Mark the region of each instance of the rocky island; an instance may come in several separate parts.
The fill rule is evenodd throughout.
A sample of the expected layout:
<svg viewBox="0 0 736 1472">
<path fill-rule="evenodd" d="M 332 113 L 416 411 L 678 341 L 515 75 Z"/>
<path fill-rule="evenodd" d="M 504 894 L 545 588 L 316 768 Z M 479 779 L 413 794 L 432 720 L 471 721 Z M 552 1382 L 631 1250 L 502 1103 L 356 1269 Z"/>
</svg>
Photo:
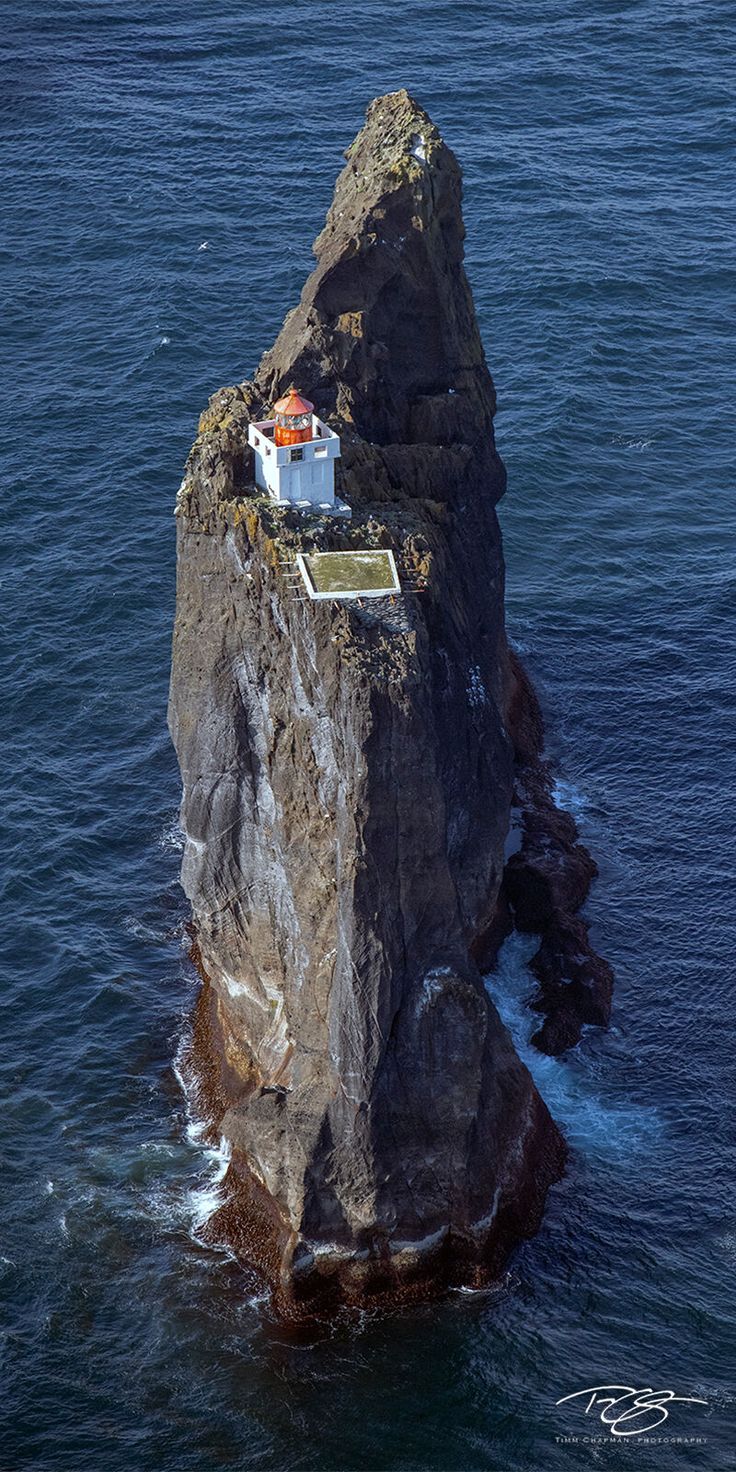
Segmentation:
<svg viewBox="0 0 736 1472">
<path fill-rule="evenodd" d="M 538 702 L 504 635 L 504 562 L 496 510 L 506 477 L 493 440 L 495 399 L 464 267 L 460 168 L 427 114 L 403 91 L 375 100 L 347 157 L 301 299 L 251 381 L 218 391 L 203 414 L 177 500 L 177 596 L 169 720 L 183 779 L 184 887 L 193 911 L 193 953 L 202 978 L 189 1061 L 207 1117 L 231 1150 L 224 1203 L 209 1228 L 266 1277 L 279 1313 L 301 1319 L 345 1305 L 391 1304 L 494 1278 L 514 1244 L 539 1226 L 547 1190 L 564 1169 L 565 1145 L 490 1000 L 481 977 L 513 923 L 538 935 L 538 1046 L 555 1053 L 577 1041 L 582 1023 L 606 1023 L 611 972 L 593 952 L 579 910 L 596 870 L 570 818 L 553 805 Z M 320 506 L 278 502 L 257 480 L 255 443 L 276 402 L 296 387 L 313 399 L 318 438 L 338 437 L 337 488 L 345 516 Z M 295 568 L 319 553 L 390 552 L 400 591 L 373 598 L 308 596 Z M 520 815 L 520 842 L 505 864 L 512 808 Z"/>
</svg>

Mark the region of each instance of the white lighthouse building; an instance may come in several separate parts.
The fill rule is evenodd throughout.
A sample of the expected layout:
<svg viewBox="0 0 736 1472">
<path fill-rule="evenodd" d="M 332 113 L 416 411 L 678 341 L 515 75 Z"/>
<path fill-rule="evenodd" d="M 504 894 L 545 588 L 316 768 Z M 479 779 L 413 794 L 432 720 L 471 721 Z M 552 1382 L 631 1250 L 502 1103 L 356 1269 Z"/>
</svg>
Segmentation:
<svg viewBox="0 0 736 1472">
<path fill-rule="evenodd" d="M 281 504 L 288 504 L 304 512 L 350 517 L 350 507 L 335 496 L 335 461 L 340 455 L 340 438 L 314 412 L 314 405 L 292 389 L 274 405 L 272 419 L 251 423 L 248 432 L 248 441 L 255 451 L 255 484 Z"/>
</svg>

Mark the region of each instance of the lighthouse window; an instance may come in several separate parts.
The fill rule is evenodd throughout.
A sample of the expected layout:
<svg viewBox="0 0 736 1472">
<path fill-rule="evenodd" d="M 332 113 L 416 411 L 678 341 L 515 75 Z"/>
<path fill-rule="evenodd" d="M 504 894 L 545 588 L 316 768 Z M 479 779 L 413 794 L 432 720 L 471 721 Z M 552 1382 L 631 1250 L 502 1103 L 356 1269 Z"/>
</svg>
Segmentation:
<svg viewBox="0 0 736 1472">
<path fill-rule="evenodd" d="M 315 457 L 322 457 L 326 456 L 327 452 L 327 445 L 317 445 L 314 451 Z"/>
<path fill-rule="evenodd" d="M 290 461 L 293 462 L 303 460 L 303 449 L 299 447 L 297 448 L 292 448 L 290 452 Z"/>
</svg>

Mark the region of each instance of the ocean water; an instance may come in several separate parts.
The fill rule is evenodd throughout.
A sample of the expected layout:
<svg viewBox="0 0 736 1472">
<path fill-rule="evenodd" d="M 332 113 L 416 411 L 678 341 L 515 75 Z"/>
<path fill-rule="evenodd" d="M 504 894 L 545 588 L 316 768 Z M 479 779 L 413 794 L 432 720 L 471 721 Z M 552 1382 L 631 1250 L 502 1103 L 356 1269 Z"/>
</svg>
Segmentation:
<svg viewBox="0 0 736 1472">
<path fill-rule="evenodd" d="M 736 1225 L 733 1191 L 734 647 L 736 592 L 732 370 L 734 9 L 710 0 L 512 0 L 348 5 L 106 0 L 4 0 L 2 78 L 3 485 L 3 923 L 0 1283 L 3 1299 L 2 1468 L 54 1472 L 213 1472 L 214 1468 L 388 1472 L 531 1472 L 608 1466 L 642 1471 L 733 1466 Z M 338 168 L 370 98 L 405 84 L 428 108 L 465 166 L 468 267 L 499 397 L 498 440 L 510 477 L 501 511 L 508 559 L 508 627 L 543 696 L 560 800 L 575 812 L 602 871 L 588 908 L 596 943 L 617 969 L 614 1023 L 560 1062 L 530 1050 L 528 944 L 511 940 L 489 985 L 572 1148 L 569 1174 L 551 1194 L 542 1232 L 516 1254 L 499 1288 L 300 1343 L 272 1322 L 264 1297 L 237 1265 L 198 1240 L 227 1164 L 189 1114 L 174 1065 L 197 985 L 185 953 L 176 816 L 180 784 L 164 721 L 174 592 L 173 499 L 199 411 L 211 391 L 250 372 L 298 296 Z M 676 1403 L 650 1438 L 615 1436 L 579 1402 L 555 1403 L 583 1387 L 613 1384 L 669 1390 L 707 1403 Z"/>
</svg>

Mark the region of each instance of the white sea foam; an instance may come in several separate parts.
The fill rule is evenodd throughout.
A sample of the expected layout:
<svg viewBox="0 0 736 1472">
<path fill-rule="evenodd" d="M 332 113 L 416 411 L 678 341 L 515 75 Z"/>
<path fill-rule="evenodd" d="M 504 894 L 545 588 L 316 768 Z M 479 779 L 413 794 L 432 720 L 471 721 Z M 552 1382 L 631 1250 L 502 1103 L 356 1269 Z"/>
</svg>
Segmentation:
<svg viewBox="0 0 736 1472">
<path fill-rule="evenodd" d="M 188 1193 L 191 1215 L 192 1226 L 195 1232 L 202 1229 L 217 1210 L 225 1204 L 226 1196 L 223 1187 L 232 1153 L 230 1144 L 223 1136 L 218 1146 L 205 1148 L 204 1153 L 209 1165 L 209 1173 L 205 1182 Z"/>
<path fill-rule="evenodd" d="M 556 806 L 577 818 L 584 814 L 588 806 L 588 801 L 584 794 L 572 783 L 558 778 L 553 784 L 552 795 Z"/>
<path fill-rule="evenodd" d="M 186 841 L 186 834 L 181 826 L 178 814 L 165 824 L 160 833 L 158 841 L 161 848 L 178 852 L 182 852 Z"/>
<path fill-rule="evenodd" d="M 186 1115 L 186 1137 L 190 1144 L 201 1147 L 205 1141 L 209 1126 L 205 1120 L 197 1114 L 198 1101 L 196 1083 L 187 1065 L 186 1059 L 191 1040 L 189 1033 L 185 1031 L 180 1039 L 179 1046 L 173 1062 L 173 1071 L 183 1095 Z"/>
<path fill-rule="evenodd" d="M 569 1141 L 583 1153 L 631 1156 L 634 1152 L 651 1148 L 653 1138 L 660 1133 L 661 1123 L 654 1111 L 607 1099 L 600 1089 L 600 1079 L 593 1076 L 589 1059 L 577 1049 L 560 1059 L 541 1054 L 529 1041 L 541 1023 L 541 1015 L 529 1009 L 528 1000 L 538 985 L 527 965 L 538 945 L 538 938 L 513 933 L 501 948 L 497 970 L 486 979 L 487 989 L 514 1041 L 517 1051 L 529 1070 L 554 1119 L 562 1126 Z"/>
<path fill-rule="evenodd" d="M 215 1212 L 222 1207 L 227 1199 L 224 1183 L 232 1153 L 230 1142 L 222 1136 L 217 1146 L 207 1142 L 211 1126 L 198 1113 L 199 1101 L 196 1083 L 186 1066 L 185 1059 L 190 1040 L 186 1033 L 182 1038 L 172 1067 L 184 1097 L 186 1116 L 186 1140 L 203 1156 L 206 1166 L 206 1178 L 189 1190 L 186 1197 L 186 1213 L 189 1219 L 192 1237 L 196 1241 L 200 1240 L 199 1234 Z M 227 1255 L 233 1255 L 223 1248 Z"/>
<path fill-rule="evenodd" d="M 497 1297 L 505 1290 L 504 1286 L 495 1283 L 491 1283 L 477 1288 L 469 1285 L 460 1285 L 450 1290 L 454 1293 L 461 1296 L 476 1297 L 488 1297 L 492 1296 Z"/>
</svg>

